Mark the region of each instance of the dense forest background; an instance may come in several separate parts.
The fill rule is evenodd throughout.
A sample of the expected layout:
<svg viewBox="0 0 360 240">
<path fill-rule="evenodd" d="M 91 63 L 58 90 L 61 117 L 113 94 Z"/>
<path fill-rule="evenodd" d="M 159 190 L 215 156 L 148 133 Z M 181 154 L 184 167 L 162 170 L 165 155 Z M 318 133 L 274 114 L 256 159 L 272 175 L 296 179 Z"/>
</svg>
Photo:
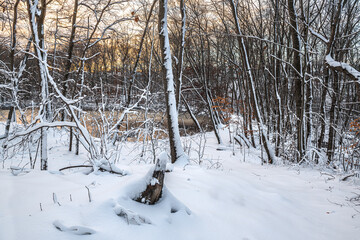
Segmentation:
<svg viewBox="0 0 360 240">
<path fill-rule="evenodd" d="M 0 139 L 8 141 L 6 145 L 16 148 L 45 142 L 47 138 L 42 135 L 39 142 L 30 139 L 31 133 L 47 127 L 66 127 L 70 137 L 70 149 L 82 143 L 93 157 L 108 154 L 105 146 L 123 140 L 151 141 L 155 138 L 166 138 L 172 130 L 165 127 L 169 118 L 165 116 L 167 102 L 164 79 L 170 75 L 165 74 L 163 50 L 166 45 L 159 37 L 163 18 L 157 4 L 166 4 L 168 36 L 170 45 L 176 106 L 179 116 L 180 131 L 182 135 L 212 130 L 216 135 L 219 144 L 224 144 L 217 130 L 232 123 L 237 126 L 234 132 L 229 132 L 233 141 L 254 146 L 263 146 L 265 150 L 264 162 L 272 163 L 279 157 L 285 161 L 315 164 L 321 163 L 347 170 L 359 167 L 360 153 L 360 30 L 360 5 L 358 0 L 238 0 L 221 1 L 215 0 L 150 1 L 102 0 L 4 0 L 0 6 L 0 93 L 1 119 L 10 123 L 14 113 L 23 129 L 9 134 L 9 126 Z M 92 135 L 102 140 L 100 150 L 92 146 Z M 46 143 L 42 145 L 41 150 L 46 152 Z M 22 141 L 10 142 L 21 137 Z M 42 159 L 47 157 L 42 152 Z M 174 162 L 177 157 L 172 155 Z"/>
</svg>

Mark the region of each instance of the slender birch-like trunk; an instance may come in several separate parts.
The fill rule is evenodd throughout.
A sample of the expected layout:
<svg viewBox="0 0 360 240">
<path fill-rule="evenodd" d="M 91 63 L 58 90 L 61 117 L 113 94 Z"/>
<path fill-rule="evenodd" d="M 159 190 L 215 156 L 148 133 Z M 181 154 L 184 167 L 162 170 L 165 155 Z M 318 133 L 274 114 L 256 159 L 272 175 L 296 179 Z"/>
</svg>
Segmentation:
<svg viewBox="0 0 360 240">
<path fill-rule="evenodd" d="M 179 58 L 179 72 L 180 70 L 179 76 L 176 83 L 176 93 L 177 109 L 179 110 L 180 105 L 181 101 L 181 96 L 182 78 L 183 72 L 184 52 L 185 41 L 186 25 L 186 8 L 184 0 L 180 0 L 180 7 L 182 20 L 181 31 L 181 44 Z"/>
<path fill-rule="evenodd" d="M 171 156 L 171 162 L 174 163 L 181 158 L 186 157 L 181 144 L 178 122 L 178 114 L 176 106 L 176 102 L 173 77 L 172 64 L 168 32 L 167 25 L 167 15 L 168 11 L 167 0 L 159 0 L 159 34 L 161 51 L 162 61 L 162 75 L 166 100 L 166 105 L 168 125 L 169 136 Z"/>
</svg>

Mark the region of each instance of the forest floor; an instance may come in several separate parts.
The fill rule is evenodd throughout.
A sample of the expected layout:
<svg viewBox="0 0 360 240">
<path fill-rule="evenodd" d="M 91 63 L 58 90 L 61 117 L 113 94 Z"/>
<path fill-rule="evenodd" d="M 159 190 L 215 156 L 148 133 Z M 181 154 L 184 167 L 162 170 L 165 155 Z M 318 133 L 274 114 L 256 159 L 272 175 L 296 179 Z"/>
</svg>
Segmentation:
<svg viewBox="0 0 360 240">
<path fill-rule="evenodd" d="M 152 206 L 139 203 L 130 199 L 138 192 L 146 174 L 153 165 L 139 159 L 139 144 L 128 143 L 122 147 L 117 166 L 130 174 L 121 176 L 105 172 L 84 174 L 85 169 L 72 169 L 59 172 L 59 168 L 71 165 L 84 164 L 87 159 L 87 154 L 83 149 L 78 156 L 67 150 L 67 136 L 57 131 L 49 132 L 49 171 L 40 171 L 38 165 L 34 170 L 30 170 L 27 164 L 27 155 L 20 152 L 10 159 L 6 160 L 0 170 L 0 240 L 68 240 L 171 239 L 217 240 L 222 239 L 240 240 L 339 239 L 354 240 L 360 237 L 360 183 L 359 178 L 341 182 L 340 177 L 327 169 L 312 168 L 308 166 L 286 165 L 261 165 L 259 149 L 244 150 L 237 145 L 231 145 L 218 150 L 214 135 L 210 133 L 206 134 L 206 146 L 200 164 L 198 158 L 198 151 L 190 152 L 191 164 L 184 167 L 174 166 L 173 171 L 165 174 L 166 188 L 159 203 Z M 188 148 L 198 146 L 201 138 L 191 137 L 181 139 Z M 13 165 L 25 168 L 25 172 L 13 175 L 9 169 Z M 135 218 L 130 222 L 119 215 L 121 209 Z M 224 141 L 227 133 L 223 133 Z M 90 203 L 88 189 L 90 193 Z"/>
</svg>

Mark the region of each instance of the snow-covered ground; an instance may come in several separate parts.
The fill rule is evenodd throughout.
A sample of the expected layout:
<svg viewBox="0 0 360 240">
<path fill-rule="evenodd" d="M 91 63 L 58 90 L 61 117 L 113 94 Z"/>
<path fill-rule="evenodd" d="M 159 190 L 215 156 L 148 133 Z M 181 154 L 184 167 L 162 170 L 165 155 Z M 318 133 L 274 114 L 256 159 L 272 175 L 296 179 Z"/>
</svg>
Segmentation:
<svg viewBox="0 0 360 240">
<path fill-rule="evenodd" d="M 184 168 L 175 166 L 172 172 L 167 172 L 165 176 L 166 188 L 159 203 L 152 206 L 142 204 L 131 200 L 144 186 L 144 178 L 153 165 L 138 160 L 138 151 L 134 150 L 130 143 L 122 149 L 118 167 L 128 171 L 129 175 L 123 176 L 107 173 L 92 174 L 87 175 L 83 173 L 84 169 L 74 169 L 58 172 L 59 168 L 71 165 L 83 164 L 87 159 L 87 155 L 83 150 L 79 156 L 67 151 L 65 134 L 61 139 L 59 133 L 50 133 L 49 156 L 49 171 L 30 170 L 14 176 L 8 168 L 13 165 L 22 167 L 28 162 L 26 154 L 20 153 L 13 158 L 4 161 L 4 168 L 0 170 L 0 240 L 39 240 L 72 239 L 76 240 L 155 239 L 196 239 L 213 240 L 226 239 L 242 240 L 269 239 L 283 240 L 298 239 L 339 239 L 353 240 L 360 239 L 360 206 L 356 206 L 360 201 L 349 201 L 360 193 L 359 183 L 352 181 L 343 182 L 338 175 L 331 176 L 318 169 L 300 166 L 260 165 L 259 150 L 242 150 L 238 145 L 226 147 L 218 152 L 213 133 L 207 133 L 206 146 L 201 164 L 199 166 L 196 150 L 191 154 L 192 162 Z M 121 211 L 133 217 L 138 221 L 128 221 L 121 217 Z M 198 147 L 200 139 L 193 139 L 192 148 Z M 183 143 L 190 145 L 191 140 L 183 138 Z M 90 193 L 90 203 L 88 189 Z"/>
</svg>

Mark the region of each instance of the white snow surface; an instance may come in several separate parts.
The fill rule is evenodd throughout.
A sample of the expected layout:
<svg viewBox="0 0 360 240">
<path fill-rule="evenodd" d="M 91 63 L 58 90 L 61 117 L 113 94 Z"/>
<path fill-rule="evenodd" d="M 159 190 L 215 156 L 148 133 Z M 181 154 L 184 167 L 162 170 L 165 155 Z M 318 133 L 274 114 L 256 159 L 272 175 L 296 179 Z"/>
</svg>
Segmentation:
<svg viewBox="0 0 360 240">
<path fill-rule="evenodd" d="M 19 153 L 11 160 L 5 160 L 5 167 L 0 169 L 0 240 L 81 240 L 154 239 L 159 240 L 172 239 L 177 240 L 192 239 L 217 240 L 221 239 L 252 240 L 341 239 L 354 240 L 360 237 L 360 208 L 347 200 L 360 192 L 359 184 L 355 182 L 342 182 L 336 175 L 334 180 L 328 175 L 320 174 L 320 170 L 300 166 L 260 165 L 260 150 L 252 148 L 244 150 L 237 145 L 217 152 L 216 138 L 213 133 L 206 133 L 207 143 L 204 156 L 200 165 L 196 160 L 196 154 L 189 154 L 190 164 L 180 167 L 174 164 L 172 171 L 165 174 L 165 187 L 161 200 L 155 205 L 147 205 L 131 200 L 144 190 L 150 176 L 149 171 L 154 165 L 134 161 L 138 155 L 132 146 L 124 147 L 120 161 L 116 165 L 130 174 L 125 176 L 99 172 L 87 175 L 83 173 L 88 168 L 58 171 L 61 167 L 83 164 L 87 159 L 87 153 L 82 149 L 80 156 L 67 151 L 66 134 L 53 130 L 49 130 L 49 171 L 40 171 L 37 163 L 35 171 L 26 167 L 26 171 L 15 176 L 11 173 L 10 166 L 17 166 L 21 168 L 27 163 L 26 156 Z M 223 139 L 228 141 L 226 129 L 222 133 Z M 92 200 L 90 203 L 86 187 L 90 190 Z M 124 219 L 121 215 L 128 215 L 128 220 Z M 53 199 L 54 193 L 56 197 L 55 204 Z M 182 138 L 183 143 L 188 139 Z"/>
</svg>

